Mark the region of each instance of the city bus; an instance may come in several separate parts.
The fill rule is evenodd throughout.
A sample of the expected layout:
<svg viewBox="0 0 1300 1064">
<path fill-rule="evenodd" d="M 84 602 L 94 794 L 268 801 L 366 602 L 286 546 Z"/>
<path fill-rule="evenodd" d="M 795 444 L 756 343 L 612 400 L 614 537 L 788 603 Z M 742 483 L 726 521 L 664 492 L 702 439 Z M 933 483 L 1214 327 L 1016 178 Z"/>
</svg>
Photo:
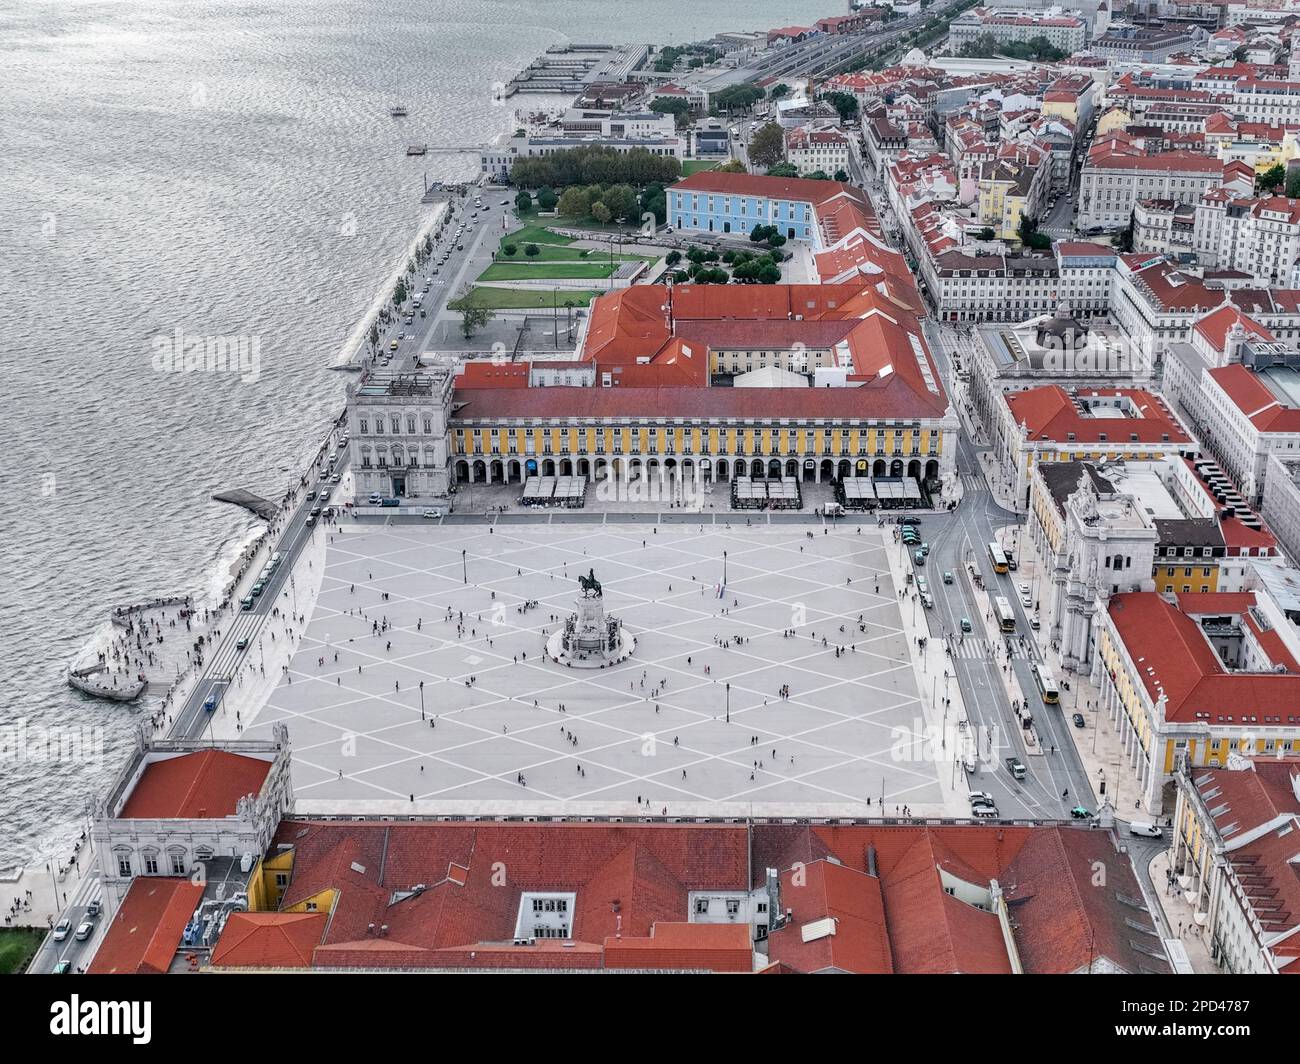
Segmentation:
<svg viewBox="0 0 1300 1064">
<path fill-rule="evenodd" d="M 1013 632 L 1016 627 L 1015 615 L 1007 598 L 1003 596 L 999 596 L 994 599 L 995 610 L 1001 631 L 1006 632 Z"/>
<path fill-rule="evenodd" d="M 1048 667 L 1039 663 L 1033 663 L 1032 668 L 1033 674 L 1042 698 L 1045 703 L 1054 705 L 1059 703 L 1059 691 L 1053 675 Z"/>
<path fill-rule="evenodd" d="M 996 542 L 988 543 L 988 553 L 996 573 L 1000 574 L 1004 574 L 1008 572 L 1009 565 L 1007 556 L 1003 550 Z"/>
</svg>

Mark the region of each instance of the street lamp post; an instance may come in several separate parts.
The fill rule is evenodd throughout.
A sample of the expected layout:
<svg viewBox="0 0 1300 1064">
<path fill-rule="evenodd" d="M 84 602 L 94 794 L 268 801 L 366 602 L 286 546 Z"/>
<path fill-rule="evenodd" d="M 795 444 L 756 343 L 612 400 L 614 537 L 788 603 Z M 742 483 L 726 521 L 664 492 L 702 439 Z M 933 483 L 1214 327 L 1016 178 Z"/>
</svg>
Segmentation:
<svg viewBox="0 0 1300 1064">
<path fill-rule="evenodd" d="M 463 577 L 463 583 L 467 585 L 468 582 L 467 577 L 467 549 L 462 549 Z"/>
<path fill-rule="evenodd" d="M 423 696 L 424 685 L 424 681 L 419 681 L 419 689 L 421 709 L 421 718 L 422 722 L 426 719 L 425 715 L 424 694 Z"/>
<path fill-rule="evenodd" d="M 729 682 L 725 684 L 726 698 L 726 723 L 729 723 L 730 685 Z"/>
<path fill-rule="evenodd" d="M 727 551 L 723 549 L 723 579 L 722 581 L 724 590 L 727 582 Z"/>
</svg>

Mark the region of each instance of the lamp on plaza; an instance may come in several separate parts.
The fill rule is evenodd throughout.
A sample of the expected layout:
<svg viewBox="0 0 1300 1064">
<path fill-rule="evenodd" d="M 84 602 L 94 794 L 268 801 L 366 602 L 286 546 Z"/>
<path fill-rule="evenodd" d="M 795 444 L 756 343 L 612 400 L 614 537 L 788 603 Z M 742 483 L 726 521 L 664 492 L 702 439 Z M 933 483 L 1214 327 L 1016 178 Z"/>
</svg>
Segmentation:
<svg viewBox="0 0 1300 1064">
<path fill-rule="evenodd" d="M 726 698 L 726 723 L 729 723 L 730 689 L 730 684 L 729 682 L 725 684 Z"/>
<path fill-rule="evenodd" d="M 426 719 L 425 714 L 424 698 L 423 693 L 424 685 L 424 681 L 420 681 L 418 686 L 421 706 L 421 720 L 423 721 Z"/>
<path fill-rule="evenodd" d="M 724 548 L 723 553 L 723 577 L 722 582 L 724 590 L 727 582 L 727 552 Z"/>
<path fill-rule="evenodd" d="M 463 578 L 463 583 L 467 585 L 468 582 L 467 577 L 467 550 L 462 548 Z"/>
</svg>

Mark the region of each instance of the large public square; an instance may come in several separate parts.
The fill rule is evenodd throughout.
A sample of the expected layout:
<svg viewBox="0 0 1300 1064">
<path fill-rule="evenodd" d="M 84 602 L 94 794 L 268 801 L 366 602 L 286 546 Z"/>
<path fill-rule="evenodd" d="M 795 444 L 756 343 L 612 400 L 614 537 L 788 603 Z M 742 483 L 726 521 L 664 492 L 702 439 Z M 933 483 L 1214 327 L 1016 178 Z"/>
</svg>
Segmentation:
<svg viewBox="0 0 1300 1064">
<path fill-rule="evenodd" d="M 939 768 L 931 758 L 907 756 L 926 726 L 911 637 L 905 630 L 889 556 L 893 536 L 871 524 L 827 528 L 815 523 L 746 526 L 744 517 L 728 524 L 455 525 L 350 523 L 330 534 L 322 583 L 296 652 L 267 702 L 243 730 L 246 739 L 269 736 L 272 723 L 286 722 L 293 747 L 293 780 L 299 808 L 328 813 L 710 815 L 846 816 L 941 813 Z M 620 618 L 637 640 L 635 655 L 617 666 L 587 670 L 563 666 L 544 655 L 544 641 L 575 609 L 579 575 L 593 571 L 600 582 L 606 611 Z"/>
</svg>

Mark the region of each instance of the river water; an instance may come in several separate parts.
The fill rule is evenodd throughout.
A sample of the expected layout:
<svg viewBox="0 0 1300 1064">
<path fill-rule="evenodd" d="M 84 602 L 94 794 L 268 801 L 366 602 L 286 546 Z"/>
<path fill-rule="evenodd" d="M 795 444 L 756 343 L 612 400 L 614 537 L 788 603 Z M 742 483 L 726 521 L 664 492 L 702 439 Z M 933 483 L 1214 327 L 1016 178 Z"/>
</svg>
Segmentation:
<svg viewBox="0 0 1300 1064">
<path fill-rule="evenodd" d="M 492 91 L 551 43 L 638 41 L 678 44 L 719 32 L 806 23 L 845 6 L 807 0 L 644 0 L 426 0 L 401 6 L 379 0 L 312 0 L 196 3 L 131 0 L 0 0 L 0 382 L 9 459 L 0 466 L 0 553 L 0 867 L 60 855 L 133 742 L 134 722 L 152 707 L 99 703 L 65 687 L 61 670 L 104 629 L 110 607 L 175 592 L 212 596 L 255 523 L 239 509 L 210 501 L 213 492 L 238 486 L 277 499 L 341 408 L 344 377 L 328 370 L 430 209 L 419 204 L 424 179 L 465 180 L 478 172 L 470 156 L 405 157 L 406 143 L 475 145 L 508 128 L 521 97 L 495 105 Z M 174 373 L 157 357 L 163 337 L 227 337 L 258 357 L 226 372 Z M 102 738 L 102 757 L 79 762 L 11 756 L 13 728 L 57 725 Z M 396 122 L 386 111 L 396 101 L 409 106 L 410 118 Z"/>
</svg>

